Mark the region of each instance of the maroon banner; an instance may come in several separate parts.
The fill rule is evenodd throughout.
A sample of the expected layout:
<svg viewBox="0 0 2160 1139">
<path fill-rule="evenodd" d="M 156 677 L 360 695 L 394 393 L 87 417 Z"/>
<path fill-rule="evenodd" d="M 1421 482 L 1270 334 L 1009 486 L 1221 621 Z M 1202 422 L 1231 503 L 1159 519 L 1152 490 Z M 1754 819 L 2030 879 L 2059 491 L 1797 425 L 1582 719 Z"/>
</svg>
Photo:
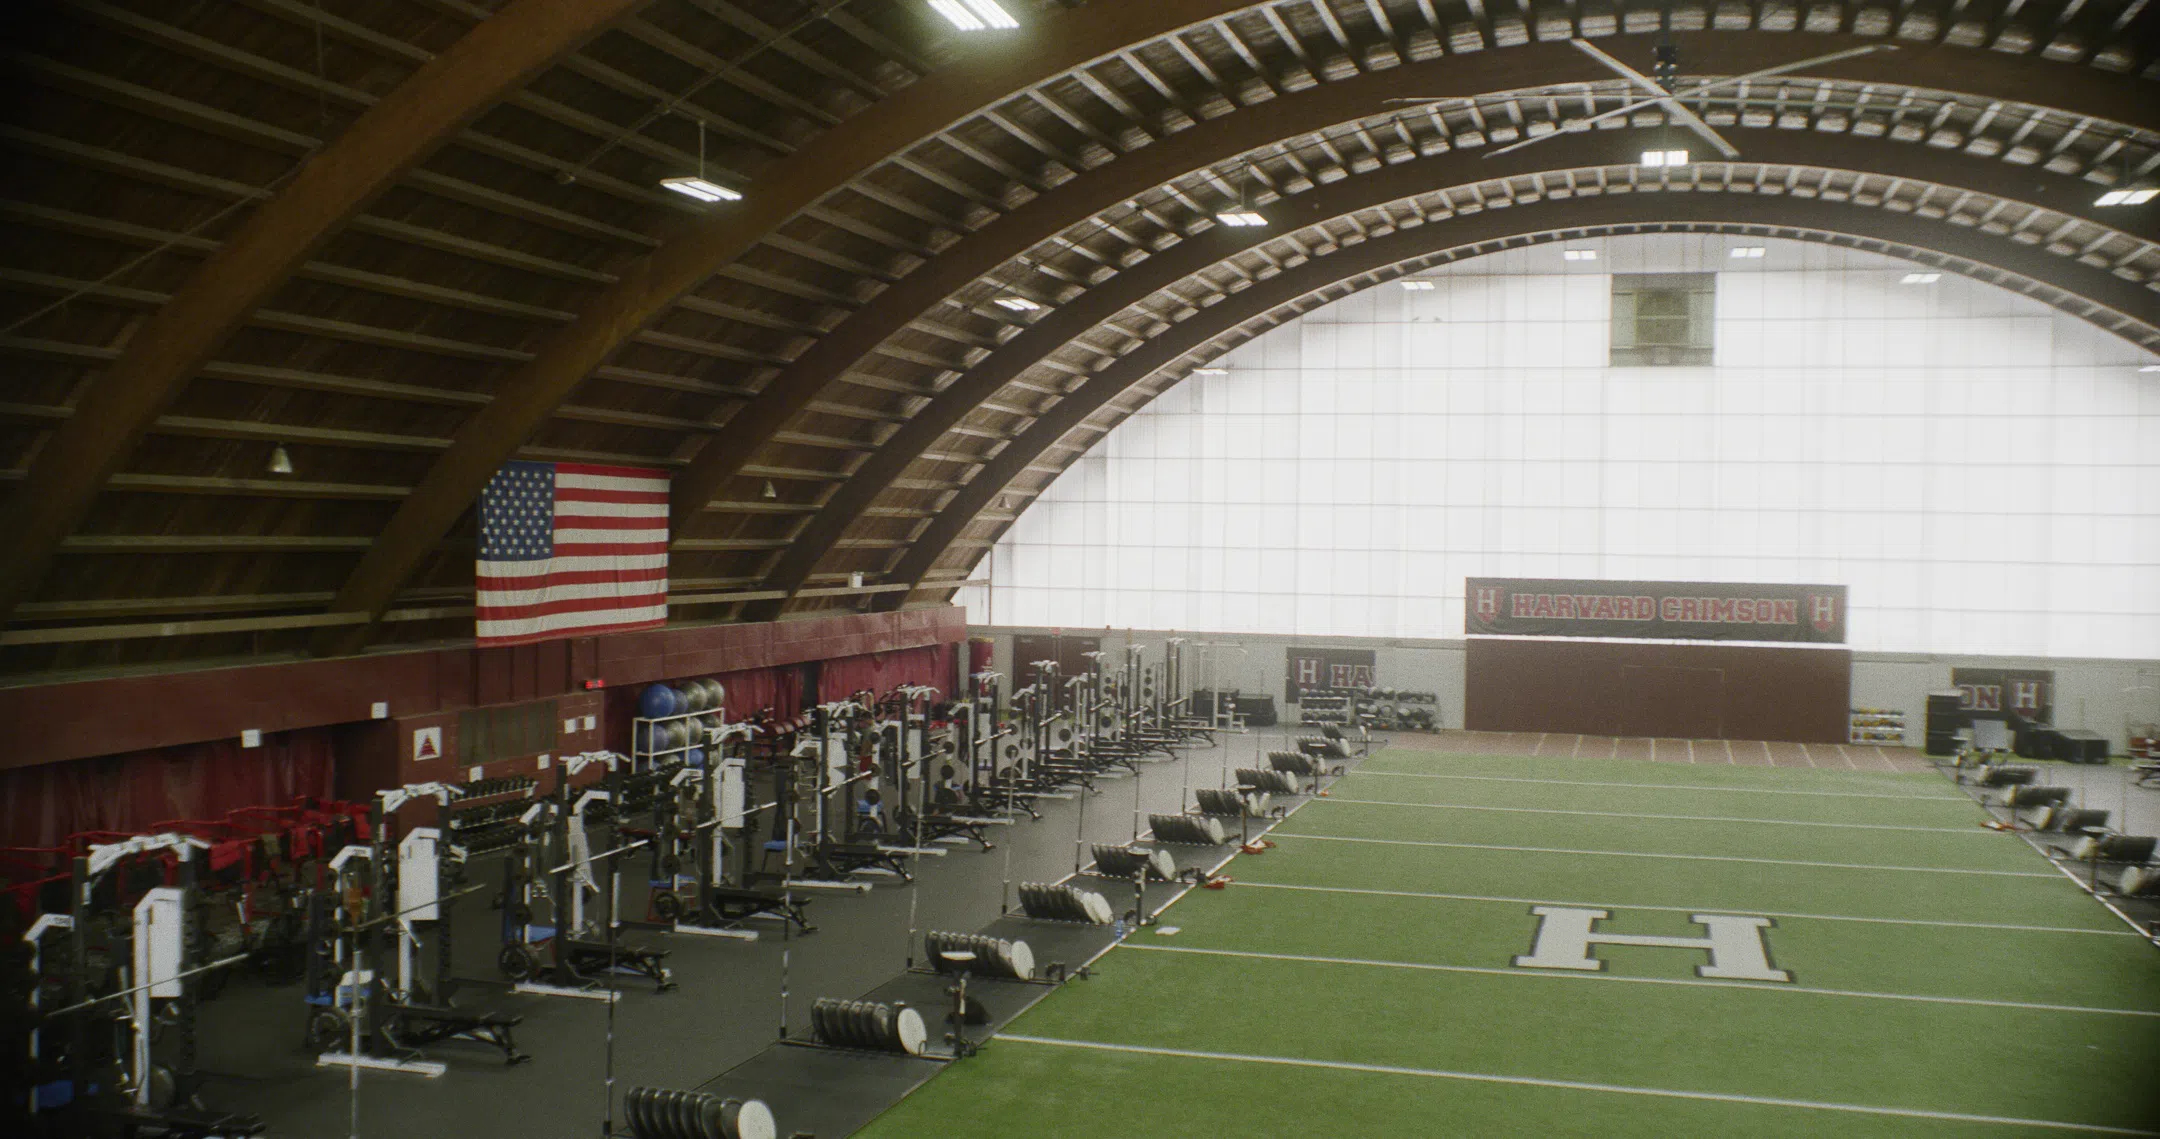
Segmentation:
<svg viewBox="0 0 2160 1139">
<path fill-rule="evenodd" d="M 1466 632 L 1470 634 L 1814 643 L 1842 644 L 1846 637 L 1847 590 L 1841 585 L 1664 582 L 1470 578 L 1466 579 Z"/>
</svg>

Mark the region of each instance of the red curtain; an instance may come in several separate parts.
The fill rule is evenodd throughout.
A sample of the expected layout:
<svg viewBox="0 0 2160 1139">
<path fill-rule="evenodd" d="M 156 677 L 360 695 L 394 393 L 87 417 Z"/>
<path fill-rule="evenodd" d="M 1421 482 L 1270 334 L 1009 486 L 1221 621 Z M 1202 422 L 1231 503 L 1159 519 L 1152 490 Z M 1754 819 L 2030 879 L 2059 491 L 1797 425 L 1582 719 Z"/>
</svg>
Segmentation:
<svg viewBox="0 0 2160 1139">
<path fill-rule="evenodd" d="M 333 793 L 334 759 L 331 729 L 325 727 L 265 735 L 261 748 L 243 749 L 232 739 L 0 771 L 0 846 L 54 847 L 69 834 L 94 830 L 139 834 L 155 822 L 180 819 L 216 819 L 239 807 L 289 804 L 298 796 L 330 797 Z"/>
<path fill-rule="evenodd" d="M 902 684 L 927 685 L 939 689 L 942 700 L 955 700 L 953 672 L 956 645 L 945 644 L 835 659 L 823 662 L 819 683 L 820 701 L 840 700 L 856 692 L 866 690 L 881 696 Z"/>
</svg>

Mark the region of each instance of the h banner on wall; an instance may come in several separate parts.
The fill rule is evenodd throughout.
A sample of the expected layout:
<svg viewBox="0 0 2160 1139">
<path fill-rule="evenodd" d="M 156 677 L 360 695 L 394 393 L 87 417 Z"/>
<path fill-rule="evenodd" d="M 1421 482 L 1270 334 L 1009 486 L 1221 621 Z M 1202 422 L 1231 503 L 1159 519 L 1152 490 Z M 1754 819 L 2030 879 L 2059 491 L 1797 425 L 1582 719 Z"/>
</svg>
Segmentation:
<svg viewBox="0 0 2160 1139">
<path fill-rule="evenodd" d="M 2033 723 L 2052 724 L 2053 674 L 2052 670 L 2017 670 L 1993 668 L 1953 668 L 1952 683 L 1962 694 L 1961 709 L 1969 719 L 2006 720 L 2012 715 Z"/>
<path fill-rule="evenodd" d="M 1791 642 L 1837 644 L 1846 641 L 1846 586 L 1838 585 L 1703 583 L 1539 579 L 1466 578 L 1466 634 Z"/>
<path fill-rule="evenodd" d="M 1369 688 L 1376 686 L 1376 652 L 1369 649 L 1319 648 L 1291 647 L 1286 650 L 1286 704 L 1299 704 L 1303 693 L 1336 689 Z"/>
</svg>

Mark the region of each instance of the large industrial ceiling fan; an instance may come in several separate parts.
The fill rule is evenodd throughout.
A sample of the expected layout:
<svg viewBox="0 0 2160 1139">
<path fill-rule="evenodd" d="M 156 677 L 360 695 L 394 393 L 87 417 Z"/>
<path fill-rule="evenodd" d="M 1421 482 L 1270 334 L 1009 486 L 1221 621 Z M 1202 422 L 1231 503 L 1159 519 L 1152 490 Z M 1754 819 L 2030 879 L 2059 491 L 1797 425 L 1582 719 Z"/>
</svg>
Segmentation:
<svg viewBox="0 0 2160 1139">
<path fill-rule="evenodd" d="M 1597 114 L 1563 121 L 1557 130 L 1524 139 L 1486 153 L 1487 158 L 1500 156 L 1564 134 L 1591 130 L 1596 124 L 1653 106 L 1704 139 L 1726 159 L 1738 157 L 1739 150 L 1710 127 L 1701 116 L 1681 102 L 1682 98 L 1697 97 L 1760 79 L 1774 77 L 1877 52 L 1897 50 L 1895 45 L 1882 44 L 1857 47 L 1734 76 L 1696 81 L 1683 89 L 1679 82 L 1678 49 L 1668 36 L 1658 44 L 1655 77 L 1645 75 L 1585 39 L 1570 40 L 1573 46 L 1625 80 L 1643 96 Z M 1387 98 L 1389 104 L 1425 105 L 1475 102 L 1463 97 L 1422 98 Z"/>
</svg>

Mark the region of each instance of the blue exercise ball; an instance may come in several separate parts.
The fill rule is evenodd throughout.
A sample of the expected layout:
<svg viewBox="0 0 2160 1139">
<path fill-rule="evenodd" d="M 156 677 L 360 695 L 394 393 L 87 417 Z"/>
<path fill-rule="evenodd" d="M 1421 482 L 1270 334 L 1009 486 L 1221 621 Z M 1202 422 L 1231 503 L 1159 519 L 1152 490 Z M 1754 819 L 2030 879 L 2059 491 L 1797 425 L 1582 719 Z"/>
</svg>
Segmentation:
<svg viewBox="0 0 2160 1139">
<path fill-rule="evenodd" d="M 654 750 L 652 731 L 652 725 L 648 723 L 639 723 L 634 726 L 633 749 L 638 752 L 649 753 Z"/>
<path fill-rule="evenodd" d="M 673 698 L 673 715 L 682 715 L 691 711 L 689 698 L 681 688 L 669 688 Z"/>
<path fill-rule="evenodd" d="M 639 716 L 651 719 L 667 717 L 675 714 L 675 694 L 667 686 L 660 684 L 652 684 L 641 692 L 638 703 Z"/>
<path fill-rule="evenodd" d="M 706 762 L 706 756 L 704 750 L 698 747 L 691 747 L 685 756 L 685 762 L 692 767 L 703 767 Z"/>
</svg>

